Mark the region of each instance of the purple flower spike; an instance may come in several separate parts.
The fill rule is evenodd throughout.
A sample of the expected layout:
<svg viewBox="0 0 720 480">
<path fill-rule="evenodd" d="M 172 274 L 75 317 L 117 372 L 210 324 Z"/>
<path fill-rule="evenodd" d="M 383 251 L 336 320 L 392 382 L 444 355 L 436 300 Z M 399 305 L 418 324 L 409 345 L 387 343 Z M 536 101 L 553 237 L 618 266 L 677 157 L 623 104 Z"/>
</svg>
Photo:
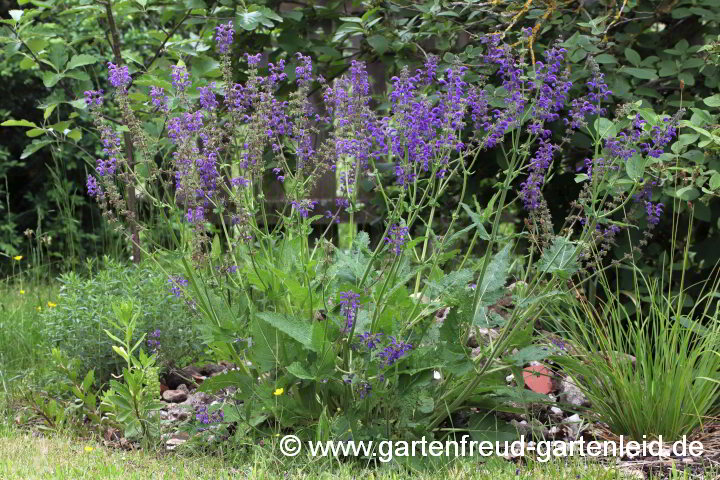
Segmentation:
<svg viewBox="0 0 720 480">
<path fill-rule="evenodd" d="M 257 66 L 260 62 L 262 58 L 262 55 L 263 54 L 259 53 L 255 55 L 245 54 L 247 61 L 249 66 Z"/>
<path fill-rule="evenodd" d="M 316 201 L 304 200 L 299 201 L 292 201 L 291 204 L 294 210 L 295 210 L 304 218 L 308 218 L 310 212 L 314 209 L 318 202 Z"/>
<path fill-rule="evenodd" d="M 350 331 L 354 323 L 359 305 L 357 301 L 359 299 L 360 295 L 352 291 L 348 291 L 339 293 L 340 297 L 341 312 L 346 320 L 346 324 L 345 331 Z"/>
<path fill-rule="evenodd" d="M 88 176 L 86 186 L 87 186 L 88 194 L 92 197 L 99 199 L 103 198 L 104 194 L 103 190 L 98 184 L 96 178 L 92 176 Z"/>
<path fill-rule="evenodd" d="M 90 107 L 91 109 L 96 106 L 102 106 L 104 100 L 103 96 L 104 92 L 101 88 L 100 90 L 89 90 L 84 92 L 86 106 Z"/>
<path fill-rule="evenodd" d="M 220 53 L 224 54 L 229 52 L 231 44 L 232 44 L 235 31 L 231 21 L 226 24 L 219 25 L 215 28 L 216 32 L 216 36 L 215 39 L 217 43 L 217 48 Z"/>
<path fill-rule="evenodd" d="M 645 206 L 646 206 L 647 219 L 648 223 L 654 226 L 658 224 L 662 215 L 664 208 L 664 204 L 660 203 L 654 204 L 651 202 L 647 201 Z"/>
<path fill-rule="evenodd" d="M 212 82 L 206 87 L 198 87 L 197 89 L 200 94 L 200 103 L 202 107 L 209 111 L 215 110 L 218 106 L 218 102 L 215 95 L 212 91 L 216 86 L 216 82 Z"/>
<path fill-rule="evenodd" d="M 381 358 L 388 367 L 392 365 L 401 358 L 409 351 L 413 348 L 412 345 L 401 341 L 397 341 L 396 338 L 391 336 L 391 344 L 378 354 L 378 358 Z"/>
<path fill-rule="evenodd" d="M 154 107 L 158 108 L 158 110 L 166 113 L 169 112 L 169 108 L 168 104 L 169 98 L 165 93 L 163 88 L 161 87 L 152 86 L 150 89 L 150 94 L 152 103 Z"/>
<path fill-rule="evenodd" d="M 402 227 L 396 224 L 391 227 L 385 240 L 386 244 L 392 245 L 391 250 L 396 256 L 402 254 L 404 247 L 408 240 L 409 230 L 407 227 Z"/>
<path fill-rule="evenodd" d="M 171 288 L 170 287 L 171 292 L 175 297 L 180 298 L 183 296 L 183 287 L 187 287 L 189 284 L 188 280 L 181 275 L 171 275 L 168 279 L 168 283 L 170 284 Z"/>
<path fill-rule="evenodd" d="M 173 87 L 179 92 L 183 92 L 191 83 L 189 79 L 189 74 L 185 66 L 177 65 L 171 66 L 172 71 L 171 75 Z"/>
<path fill-rule="evenodd" d="M 369 332 L 365 332 L 356 336 L 362 339 L 365 345 L 369 351 L 374 350 L 380 342 L 380 337 L 384 334 L 380 333 L 373 334 Z"/>
<path fill-rule="evenodd" d="M 113 62 L 108 62 L 109 80 L 112 86 L 120 89 L 124 89 L 130 84 L 131 80 L 127 66 L 118 66 L 112 63 Z"/>
<path fill-rule="evenodd" d="M 357 389 L 360 399 L 363 399 L 369 395 L 370 395 L 372 389 L 371 385 L 367 382 L 362 382 L 358 385 Z"/>
<path fill-rule="evenodd" d="M 295 69 L 296 77 L 296 81 L 299 85 L 303 85 L 308 84 L 312 82 L 312 59 L 308 56 L 304 56 L 298 52 L 297 56 L 299 64 Z"/>
</svg>

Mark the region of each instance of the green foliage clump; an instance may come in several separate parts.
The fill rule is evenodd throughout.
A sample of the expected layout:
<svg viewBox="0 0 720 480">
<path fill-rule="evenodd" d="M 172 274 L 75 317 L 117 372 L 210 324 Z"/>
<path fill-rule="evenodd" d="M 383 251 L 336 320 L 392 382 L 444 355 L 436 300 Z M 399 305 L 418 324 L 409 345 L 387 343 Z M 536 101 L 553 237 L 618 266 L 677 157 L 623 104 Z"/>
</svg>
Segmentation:
<svg viewBox="0 0 720 480">
<path fill-rule="evenodd" d="M 607 423 L 615 434 L 630 436 L 637 440 L 661 436 L 671 442 L 693 433 L 704 421 L 717 413 L 720 388 L 717 379 L 720 375 L 720 311 L 713 297 L 717 295 L 717 283 L 706 282 L 707 291 L 694 303 L 685 290 L 668 296 L 662 282 L 647 278 L 637 271 L 637 285 L 633 292 L 616 292 L 604 281 L 602 290 L 606 300 L 594 306 L 582 301 L 565 311 L 556 311 L 555 316 L 568 332 L 574 352 L 556 358 L 592 403 L 591 418 Z M 631 297 L 634 301 L 625 303 L 623 297 Z M 643 291 L 651 292 L 646 296 L 641 295 Z"/>
<path fill-rule="evenodd" d="M 86 370 L 95 369 L 97 381 L 104 382 L 113 374 L 120 373 L 121 363 L 113 351 L 111 342 L 104 330 L 114 316 L 112 304 L 132 300 L 139 310 L 136 332 L 145 333 L 161 330 L 158 339 L 160 343 L 159 354 L 161 361 L 182 363 L 190 360 L 199 353 L 199 346 L 191 319 L 192 314 L 184 303 L 171 295 L 167 281 L 167 276 L 153 265 L 124 265 L 115 261 L 106 260 L 103 268 L 85 278 L 73 272 L 60 276 L 61 288 L 55 308 L 45 309 L 40 321 L 44 323 L 44 329 L 50 344 L 64 349 L 81 359 Z"/>
</svg>

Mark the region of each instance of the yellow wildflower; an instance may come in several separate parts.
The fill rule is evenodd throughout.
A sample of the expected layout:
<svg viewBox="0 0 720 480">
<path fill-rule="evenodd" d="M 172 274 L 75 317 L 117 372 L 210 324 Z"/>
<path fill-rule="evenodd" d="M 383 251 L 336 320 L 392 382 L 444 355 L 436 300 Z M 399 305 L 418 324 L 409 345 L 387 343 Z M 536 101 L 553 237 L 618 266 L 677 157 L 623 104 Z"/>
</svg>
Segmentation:
<svg viewBox="0 0 720 480">
<path fill-rule="evenodd" d="M 50 301 L 48 301 L 47 304 L 48 307 L 52 308 L 57 306 L 57 304 Z"/>
<path fill-rule="evenodd" d="M 36 309 L 39 313 L 42 309 L 40 306 L 37 306 Z"/>
<path fill-rule="evenodd" d="M 22 260 L 23 256 L 22 255 L 18 255 L 13 257 L 14 260 L 18 261 Z"/>
<path fill-rule="evenodd" d="M 26 293 L 25 290 L 21 289 L 20 291 L 19 289 L 19 294 L 22 295 L 24 295 Z"/>
<path fill-rule="evenodd" d="M 85 452 L 89 452 L 88 453 L 93 451 L 93 447 L 89 446 L 85 446 L 84 448 Z"/>
<path fill-rule="evenodd" d="M 284 392 L 284 388 L 277 388 L 273 393 L 273 395 L 278 396 L 283 394 Z"/>
</svg>

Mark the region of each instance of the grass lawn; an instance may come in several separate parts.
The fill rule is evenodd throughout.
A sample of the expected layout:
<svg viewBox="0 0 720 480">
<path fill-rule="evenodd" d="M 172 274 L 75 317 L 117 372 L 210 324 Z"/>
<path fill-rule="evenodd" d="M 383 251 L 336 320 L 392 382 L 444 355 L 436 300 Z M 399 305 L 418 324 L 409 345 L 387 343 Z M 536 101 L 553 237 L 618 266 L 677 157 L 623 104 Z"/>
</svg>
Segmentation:
<svg viewBox="0 0 720 480">
<path fill-rule="evenodd" d="M 325 459 L 296 458 L 291 465 L 283 465 L 282 460 L 268 451 L 263 451 L 251 457 L 238 458 L 230 452 L 222 458 L 211 456 L 155 453 L 138 451 L 124 451 L 109 449 L 93 441 L 83 442 L 66 434 L 39 436 L 0 425 L 0 480 L 66 479 L 70 480 L 91 479 L 143 479 L 214 479 L 355 479 L 378 480 L 450 478 L 454 480 L 513 480 L 522 479 L 545 480 L 602 480 L 640 478 L 594 464 L 585 464 L 576 459 L 567 464 L 557 461 L 546 464 L 535 463 L 518 468 L 515 464 L 494 458 L 483 464 L 469 459 L 460 461 L 442 471 L 413 473 L 388 465 L 365 469 L 356 463 L 341 463 Z M 686 478 L 679 474 L 676 478 Z"/>
</svg>

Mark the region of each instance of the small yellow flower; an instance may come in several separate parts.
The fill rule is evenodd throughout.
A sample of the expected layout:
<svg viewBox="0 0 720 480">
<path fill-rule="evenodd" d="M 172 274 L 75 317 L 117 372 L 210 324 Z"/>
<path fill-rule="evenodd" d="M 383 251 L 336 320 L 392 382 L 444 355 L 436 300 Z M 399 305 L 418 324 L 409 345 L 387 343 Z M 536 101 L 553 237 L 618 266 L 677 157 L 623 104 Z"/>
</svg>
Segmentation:
<svg viewBox="0 0 720 480">
<path fill-rule="evenodd" d="M 57 306 L 57 304 L 50 301 L 48 301 L 47 304 L 48 307 L 52 308 Z"/>
<path fill-rule="evenodd" d="M 284 388 L 277 388 L 273 393 L 273 395 L 278 396 L 283 394 L 284 392 Z"/>
<path fill-rule="evenodd" d="M 23 256 L 22 255 L 18 255 L 13 257 L 14 260 L 18 261 L 22 260 Z"/>
<path fill-rule="evenodd" d="M 37 306 L 36 309 L 38 312 L 41 312 L 42 308 L 39 306 Z"/>
<path fill-rule="evenodd" d="M 19 289 L 19 294 L 22 295 L 24 295 L 26 293 L 25 290 L 21 289 L 20 291 Z"/>
<path fill-rule="evenodd" d="M 89 452 L 88 453 L 93 451 L 93 447 L 89 446 L 85 446 L 84 448 L 85 452 Z"/>
</svg>

